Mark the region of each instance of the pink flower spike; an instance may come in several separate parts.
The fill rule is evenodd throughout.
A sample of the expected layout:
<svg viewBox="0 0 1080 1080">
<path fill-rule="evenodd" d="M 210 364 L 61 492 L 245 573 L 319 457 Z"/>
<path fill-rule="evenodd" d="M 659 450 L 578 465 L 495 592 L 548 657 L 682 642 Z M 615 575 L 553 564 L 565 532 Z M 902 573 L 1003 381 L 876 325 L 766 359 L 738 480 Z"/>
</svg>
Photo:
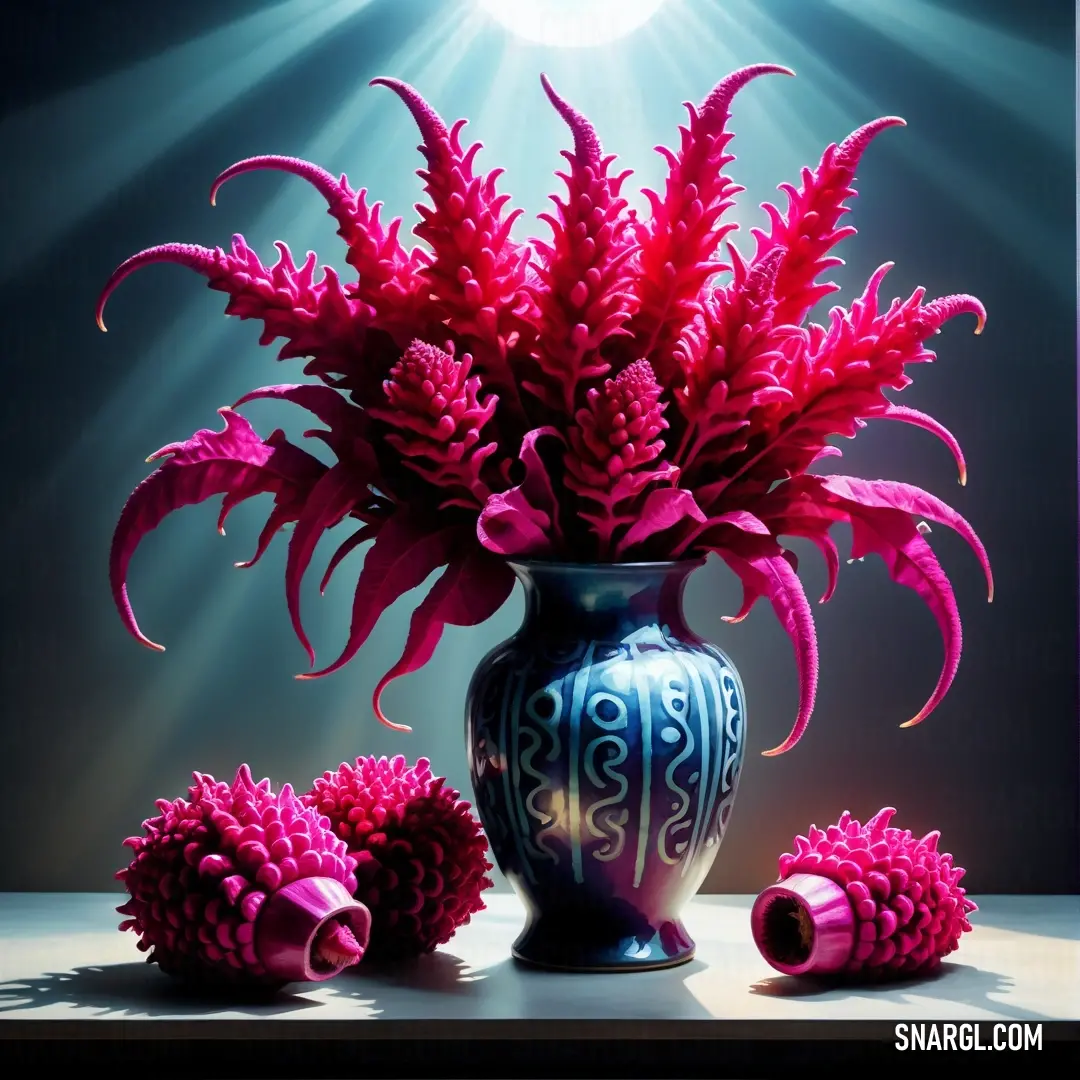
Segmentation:
<svg viewBox="0 0 1080 1080">
<path fill-rule="evenodd" d="M 447 124 L 414 87 L 394 78 L 374 78 L 406 105 L 420 132 L 422 198 L 412 230 L 418 245 L 406 252 L 400 219 L 382 221 L 383 204 L 320 165 L 278 153 L 245 158 L 224 170 L 211 184 L 212 203 L 226 182 L 264 168 L 302 178 L 321 195 L 344 243 L 351 282 L 309 251 L 300 258 L 281 240 L 266 262 L 237 234 L 226 248 L 174 243 L 141 251 L 113 270 L 95 308 L 100 327 L 112 292 L 134 271 L 154 263 L 182 264 L 226 296 L 225 314 L 259 323 L 259 344 L 274 346 L 278 360 L 301 359 L 303 380 L 273 382 L 241 396 L 235 407 L 300 406 L 315 418 L 302 435 L 320 442 L 314 454 L 274 430 L 265 438 L 233 409 L 222 409 L 223 431 L 202 430 L 149 456 L 155 470 L 132 493 L 120 514 L 110 553 L 110 588 L 124 627 L 146 647 L 162 649 L 139 629 L 128 594 L 128 571 L 139 542 L 174 510 L 220 495 L 219 532 L 238 506 L 262 494 L 272 498 L 246 568 L 260 561 L 278 534 L 291 529 L 285 560 L 285 608 L 310 664 L 303 681 L 337 672 L 357 655 L 389 607 L 431 580 L 426 596 L 417 598 L 402 656 L 377 682 L 371 705 L 378 721 L 393 728 L 382 701 L 388 685 L 430 660 L 447 626 L 473 626 L 494 614 L 515 587 L 509 559 L 585 562 L 667 561 L 722 556 L 744 585 L 737 623 L 764 597 L 792 640 L 801 694 L 791 734 L 769 754 L 791 750 L 806 731 L 818 683 L 816 632 L 788 537 L 810 541 L 822 555 L 828 577 L 821 603 L 834 596 L 841 565 L 832 527 L 852 529 L 852 563 L 880 554 L 892 579 L 919 594 L 939 625 L 945 656 L 934 692 L 908 726 L 921 721 L 942 701 L 959 667 L 963 635 L 954 589 L 931 547 L 931 522 L 947 525 L 964 538 L 980 563 L 992 601 L 995 587 L 986 550 L 970 524 L 947 504 L 908 484 L 820 474 L 842 444 L 879 418 L 934 434 L 953 454 L 962 486 L 969 473 L 958 439 L 935 418 L 896 401 L 950 319 L 971 314 L 980 334 L 988 317 L 981 301 L 963 292 L 931 298 L 922 287 L 894 299 L 882 291 L 893 262 L 883 262 L 851 303 L 810 318 L 835 288 L 826 272 L 842 263 L 834 249 L 856 231 L 845 220 L 862 160 L 877 137 L 905 121 L 888 115 L 861 126 L 786 185 L 786 209 L 768 205 L 752 256 L 731 243 L 736 195 L 731 124 L 736 95 L 760 76 L 793 72 L 764 62 L 730 73 L 689 114 L 671 149 L 661 148 L 666 178 L 639 212 L 622 193 L 630 170 L 618 170 L 592 122 L 541 74 L 541 88 L 569 135 L 544 239 L 517 239 L 509 195 L 497 191 L 502 169 L 480 169 L 480 142 L 463 142 L 465 119 Z M 300 608 L 304 582 L 327 531 L 335 533 L 320 592 L 357 548 L 366 545 L 354 587 L 349 634 L 335 661 L 318 671 Z M 259 888 L 273 892 L 292 866 L 269 861 Z M 244 964 L 224 929 L 207 947 Z M 349 953 L 345 932 L 326 931 L 326 950 Z M 205 863 L 237 889 L 240 872 L 217 862 Z M 902 936 L 895 955 L 874 962 L 894 964 L 916 945 Z"/>
<path fill-rule="evenodd" d="M 358 343 L 364 339 L 357 332 L 370 322 L 370 306 L 348 296 L 334 271 L 325 267 L 321 281 L 316 278 L 316 258 L 314 253 L 298 268 L 287 246 L 278 242 L 279 261 L 267 268 L 239 233 L 234 236 L 230 252 L 193 245 L 172 243 L 150 248 L 126 260 L 111 275 L 98 300 L 96 312 L 98 324 L 104 331 L 104 311 L 107 301 L 120 283 L 137 270 L 155 263 L 173 263 L 196 271 L 208 279 L 209 288 L 229 294 L 226 313 L 244 319 L 258 319 L 265 325 L 259 344 L 268 345 L 280 337 L 286 341 L 278 356 L 282 358 L 310 355 L 323 373 L 348 371 L 358 358 Z"/>
<path fill-rule="evenodd" d="M 210 204 L 216 207 L 216 199 L 221 187 L 230 179 L 248 172 L 266 169 L 281 170 L 308 181 L 329 202 L 332 213 L 339 204 L 348 202 L 354 195 L 343 182 L 321 167 L 298 158 L 279 155 L 260 155 L 234 163 L 215 178 L 210 190 Z"/>
<path fill-rule="evenodd" d="M 564 458 L 567 487 L 593 508 L 578 511 L 595 532 L 602 558 L 607 558 L 616 532 L 640 517 L 636 509 L 647 489 L 655 484 L 674 484 L 679 472 L 669 463 L 660 460 L 665 444 L 659 437 L 669 425 L 662 415 L 666 406 L 660 401 L 661 389 L 648 362 L 641 359 L 625 369 L 614 379 L 607 379 L 602 389 L 589 390 L 586 407 L 578 411 L 575 426 L 569 431 L 569 449 Z"/>
<path fill-rule="evenodd" d="M 98 299 L 95 314 L 98 327 L 105 333 L 104 311 L 109 298 L 122 281 L 141 268 L 156 263 L 172 263 L 192 269 L 208 277 L 225 259 L 219 248 L 215 251 L 198 245 L 174 243 L 169 243 L 150 248 L 128 258 L 112 273 Z"/>
<path fill-rule="evenodd" d="M 599 163 L 602 153 L 601 145 L 595 130 L 586 118 L 557 94 L 546 74 L 541 74 L 541 83 L 550 101 L 571 129 L 574 137 L 574 153 L 580 166 L 594 166 Z"/>
<path fill-rule="evenodd" d="M 690 125 L 680 129 L 682 137 L 679 152 L 659 148 L 669 167 L 664 196 L 646 190 L 652 210 L 651 220 L 641 228 L 640 271 L 634 286 L 639 308 L 631 325 L 639 346 L 636 354 L 652 362 L 662 385 L 669 386 L 678 371 L 670 360 L 672 348 L 697 313 L 705 283 L 722 268 L 714 261 L 714 253 L 736 224 L 720 222 L 741 188 L 726 175 L 726 168 L 736 159 L 727 149 L 733 134 L 727 130 L 730 106 L 736 93 L 754 79 L 765 74 L 794 74 L 790 69 L 772 64 L 757 64 L 738 70 L 720 81 L 697 110 L 688 103 Z"/>
<path fill-rule="evenodd" d="M 411 296 L 419 287 L 418 271 L 424 262 L 419 252 L 406 253 L 398 240 L 400 218 L 385 228 L 379 220 L 380 205 L 369 206 L 365 191 L 353 192 L 345 176 L 337 178 L 321 167 L 301 159 L 278 155 L 261 155 L 235 163 L 218 176 L 211 187 L 210 200 L 213 206 L 220 188 L 230 179 L 248 172 L 265 169 L 280 170 L 308 181 L 327 201 L 329 214 L 338 222 L 338 234 L 348 246 L 347 262 L 360 273 L 360 280 L 352 289 L 352 297 L 363 302 L 369 308 L 372 324 L 399 333 L 402 323 L 416 318 L 415 303 Z"/>
<path fill-rule="evenodd" d="M 493 443 L 482 445 L 482 431 L 495 413 L 498 398 L 493 395 L 480 400 L 482 378 L 469 375 L 473 359 L 467 353 L 459 360 L 444 351 L 417 339 L 410 345 L 384 384 L 386 405 L 369 409 L 369 415 L 384 422 L 391 430 L 384 437 L 386 442 L 400 453 L 404 464 L 442 492 L 442 498 L 481 508 L 492 492 L 483 475 L 490 467 L 489 459 L 498 447 Z"/>
<path fill-rule="evenodd" d="M 760 63 L 744 67 L 730 74 L 718 82 L 697 111 L 698 116 L 701 120 L 721 125 L 726 123 L 731 105 L 735 95 L 752 80 L 766 74 L 781 74 L 794 77 L 796 73 L 788 67 L 767 63 Z"/>
<path fill-rule="evenodd" d="M 772 224 L 769 232 L 759 229 L 751 230 L 757 242 L 755 262 L 765 258 L 777 247 L 784 247 L 786 253 L 777 281 L 777 321 L 782 324 L 801 325 L 810 308 L 839 288 L 833 283 L 817 283 L 818 275 L 843 262 L 828 254 L 844 239 L 855 234 L 855 227 L 839 225 L 840 219 L 849 211 L 845 203 L 856 194 L 852 186 L 858 165 L 870 142 L 883 131 L 894 126 L 906 126 L 900 117 L 883 117 L 859 128 L 838 146 L 834 144 L 826 149 L 816 170 L 804 170 L 802 187 L 784 184 L 781 189 L 789 198 L 786 216 L 770 203 L 762 205 Z"/>
<path fill-rule="evenodd" d="M 382 86 L 390 89 L 399 96 L 406 105 L 416 122 L 424 141 L 426 149 L 431 152 L 436 152 L 442 142 L 449 139 L 449 133 L 444 122 L 435 111 L 412 86 L 400 80 L 387 77 L 377 77 L 368 82 L 371 87 Z"/>
<path fill-rule="evenodd" d="M 527 286 L 536 303 L 530 320 L 536 330 L 532 358 L 544 379 L 522 382 L 523 388 L 553 408 L 572 416 L 580 400 L 580 386 L 605 375 L 611 369 L 601 352 L 610 339 L 626 336 L 625 324 L 633 311 L 629 261 L 637 250 L 626 200 L 617 194 L 626 175 L 608 176 L 614 157 L 604 157 L 597 133 L 584 117 L 558 96 L 547 77 L 541 76 L 544 89 L 573 134 L 574 152 L 563 152 L 572 169 L 569 174 L 559 174 L 568 187 L 565 202 L 553 197 L 558 215 L 540 215 L 553 231 L 551 245 L 536 243 L 542 258 L 533 264 L 547 287 Z"/>
<path fill-rule="evenodd" d="M 463 152 L 458 139 L 464 122 L 450 129 L 414 88 L 396 79 L 378 78 L 371 83 L 392 89 L 408 107 L 421 132 L 427 168 L 420 172 L 432 207 L 417 207 L 422 219 L 413 232 L 431 247 L 432 257 L 419 273 L 423 281 L 425 322 L 445 325 L 464 340 L 489 388 L 501 396 L 505 410 L 523 418 L 518 383 L 510 367 L 509 339 L 524 330 L 519 311 L 530 251 L 510 238 L 510 229 L 520 210 L 504 217 L 503 211 L 507 198 L 494 193 L 500 169 L 483 178 L 474 175 L 474 160 L 481 147 L 478 143 Z"/>
</svg>

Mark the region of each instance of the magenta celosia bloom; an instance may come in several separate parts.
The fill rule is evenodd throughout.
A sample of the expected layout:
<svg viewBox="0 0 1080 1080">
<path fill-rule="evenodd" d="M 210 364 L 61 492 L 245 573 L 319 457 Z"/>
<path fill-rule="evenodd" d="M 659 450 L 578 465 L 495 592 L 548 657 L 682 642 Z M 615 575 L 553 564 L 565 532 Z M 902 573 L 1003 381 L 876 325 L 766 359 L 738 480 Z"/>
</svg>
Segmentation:
<svg viewBox="0 0 1080 1080">
<path fill-rule="evenodd" d="M 411 767 L 401 755 L 391 759 L 359 758 L 317 778 L 302 800 L 327 820 L 335 835 L 343 841 L 356 864 L 355 896 L 372 914 L 372 942 L 367 955 L 374 959 L 397 959 L 429 952 L 450 940 L 458 929 L 486 907 L 481 893 L 492 886 L 486 854 L 487 842 L 469 803 L 431 771 L 429 759 L 421 758 Z"/>
<path fill-rule="evenodd" d="M 444 572 L 415 611 L 403 656 L 377 686 L 375 712 L 387 682 L 428 662 L 446 625 L 475 626 L 501 608 L 515 584 L 508 556 L 588 561 L 640 561 L 720 555 L 745 585 L 740 620 L 760 597 L 767 598 L 794 643 L 802 694 L 795 726 L 776 754 L 795 746 L 813 710 L 819 661 L 813 619 L 785 535 L 810 539 L 826 556 L 832 593 L 840 560 L 829 531 L 839 521 L 853 527 L 853 559 L 876 551 L 894 579 L 921 595 L 941 625 L 946 659 L 938 686 L 910 725 L 926 717 L 947 691 L 959 663 L 961 632 L 953 591 L 924 536 L 922 517 L 954 527 L 973 547 L 993 588 L 986 552 L 966 521 L 933 496 L 905 484 L 810 472 L 822 458 L 841 455 L 829 439 L 852 436 L 872 418 L 899 420 L 929 430 L 951 448 L 964 483 L 967 469 L 955 438 L 933 418 L 889 399 L 910 382 L 906 366 L 935 359 L 925 343 L 952 317 L 969 312 L 982 330 L 986 311 L 971 295 L 879 301 L 886 263 L 848 309 L 834 307 L 823 325 L 807 318 L 837 286 L 819 277 L 841 261 L 830 252 L 855 229 L 841 223 L 861 156 L 876 135 L 903 120 L 882 117 L 829 148 L 797 187 L 785 184 L 787 211 L 770 206 L 751 258 L 726 240 L 736 226 L 724 218 L 740 189 L 729 175 L 730 111 L 734 95 L 759 75 L 792 73 L 763 63 L 725 77 L 690 116 L 677 150 L 661 149 L 669 170 L 663 193 L 646 192 L 650 214 L 636 215 L 620 192 L 629 173 L 617 172 L 588 121 L 541 81 L 574 141 L 546 241 L 512 238 L 516 217 L 496 188 L 500 170 L 477 172 L 478 144 L 462 144 L 463 120 L 449 128 L 411 86 L 378 78 L 403 99 L 421 130 L 425 203 L 414 231 L 425 246 L 407 252 L 400 240 L 400 219 L 383 226 L 379 204 L 316 165 L 279 155 L 247 159 L 226 170 L 212 186 L 253 169 L 279 169 L 309 180 L 327 201 L 357 278 L 348 285 L 311 253 L 299 267 L 283 243 L 276 264 L 267 267 L 238 235 L 229 252 L 173 243 L 141 252 L 114 271 L 98 306 L 134 268 L 170 261 L 195 269 L 229 297 L 227 313 L 263 322 L 262 344 L 284 339 L 278 358 L 305 357 L 309 382 L 263 387 L 220 411 L 226 425 L 159 450 L 163 463 L 131 496 L 121 515 L 110 558 L 115 601 L 129 630 L 147 646 L 127 598 L 127 566 L 142 537 L 178 507 L 224 494 L 221 520 L 239 501 L 272 492 L 274 505 L 249 567 L 281 528 L 292 523 L 286 574 L 287 603 L 296 633 L 315 664 L 300 616 L 300 584 L 324 532 L 347 522 L 355 528 L 332 555 L 321 587 L 350 550 L 371 541 L 356 587 L 350 634 L 340 657 L 307 679 L 337 671 L 358 652 L 389 605 L 440 569 Z M 290 401 L 316 415 L 336 462 L 329 467 L 276 431 L 263 440 L 234 408 L 257 397 Z"/>
</svg>

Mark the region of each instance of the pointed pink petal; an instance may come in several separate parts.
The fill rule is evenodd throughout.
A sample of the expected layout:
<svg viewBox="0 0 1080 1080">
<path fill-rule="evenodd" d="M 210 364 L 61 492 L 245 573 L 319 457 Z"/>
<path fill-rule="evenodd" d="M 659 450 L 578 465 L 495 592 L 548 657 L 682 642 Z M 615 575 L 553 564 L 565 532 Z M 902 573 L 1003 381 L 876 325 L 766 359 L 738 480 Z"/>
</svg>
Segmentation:
<svg viewBox="0 0 1080 1080">
<path fill-rule="evenodd" d="M 449 527 L 431 531 L 428 522 L 414 522 L 407 513 L 399 511 L 382 526 L 365 560 L 355 591 L 349 637 L 344 650 L 335 662 L 321 671 L 296 675 L 301 680 L 323 677 L 345 666 L 358 652 L 385 610 L 405 593 L 420 586 L 436 569 L 447 564 L 453 551 L 462 541 L 461 527 Z"/>
<path fill-rule="evenodd" d="M 430 660 L 441 637 L 445 625 L 476 626 L 494 615 L 510 595 L 516 582 L 516 577 L 505 561 L 482 548 L 474 542 L 471 548 L 456 556 L 414 612 L 403 654 L 396 664 L 380 680 L 373 695 L 373 708 L 380 722 L 393 727 L 381 708 L 381 696 L 390 682 L 422 667 Z"/>
<path fill-rule="evenodd" d="M 221 187 L 230 179 L 247 172 L 266 169 L 283 171 L 308 181 L 325 197 L 332 211 L 342 202 L 349 199 L 353 195 L 342 182 L 320 166 L 298 158 L 279 155 L 261 155 L 239 161 L 220 173 L 213 183 L 210 192 L 210 205 L 216 205 L 216 197 Z"/>
<path fill-rule="evenodd" d="M 819 663 L 817 639 L 811 609 L 798 576 L 782 552 L 773 554 L 753 554 L 743 557 L 727 549 L 718 548 L 717 552 L 742 579 L 746 597 L 743 610 L 737 618 L 743 617 L 758 597 L 766 595 L 793 645 L 799 675 L 800 699 L 796 720 L 789 735 L 778 747 L 764 752 L 764 756 L 778 756 L 794 747 L 805 731 L 813 710 L 817 687 Z"/>
<path fill-rule="evenodd" d="M 182 507 L 199 503 L 215 495 L 242 489 L 250 493 L 272 490 L 278 479 L 266 468 L 275 451 L 262 441 L 244 418 L 228 409 L 218 411 L 225 421 L 224 431 L 201 430 L 185 442 L 171 444 L 151 456 L 153 460 L 167 458 L 158 469 L 138 485 L 125 504 L 115 529 L 110 552 L 110 581 L 114 600 L 127 629 L 141 643 L 157 651 L 163 651 L 163 647 L 151 641 L 140 630 L 129 600 L 126 581 L 129 564 L 142 539 L 174 511 Z"/>
<path fill-rule="evenodd" d="M 363 414 L 361 410 L 351 404 L 341 392 L 331 387 L 316 383 L 284 384 L 262 387 L 245 394 L 234 404 L 233 409 L 255 400 L 268 400 L 287 401 L 298 405 L 314 414 L 328 428 L 336 432 L 356 427 Z"/>
<path fill-rule="evenodd" d="M 99 297 L 96 308 L 96 320 L 99 328 L 105 332 L 104 311 L 109 298 L 122 281 L 142 267 L 157 263 L 172 263 L 186 267 L 209 277 L 211 270 L 217 268 L 224 258 L 222 251 L 189 244 L 169 243 L 147 249 L 130 257 L 114 270 Z"/>
<path fill-rule="evenodd" d="M 852 558 L 860 558 L 871 552 L 881 555 L 893 580 L 913 590 L 922 598 L 937 620 L 943 638 L 944 650 L 943 668 L 931 697 L 915 717 L 901 726 L 910 727 L 919 723 L 935 709 L 948 691 L 959 665 L 962 646 L 961 622 L 952 587 L 932 550 L 923 538 L 910 514 L 903 510 L 853 506 L 849 509 L 853 533 Z"/>
<path fill-rule="evenodd" d="M 333 573 L 337 567 L 355 548 L 368 541 L 375 538 L 382 522 L 365 525 L 358 529 L 343 542 L 335 552 L 330 561 L 320 584 L 320 594 L 324 594 Z"/>
<path fill-rule="evenodd" d="M 290 540 L 285 575 L 287 605 L 294 630 L 314 666 L 315 653 L 303 628 L 300 613 L 300 585 L 316 547 L 324 532 L 340 522 L 356 505 L 359 497 L 367 494 L 366 485 L 345 464 L 337 463 L 319 480 L 307 498 Z"/>
<path fill-rule="evenodd" d="M 540 437 L 553 437 L 565 444 L 565 438 L 555 428 L 541 428 L 528 432 L 524 437 L 519 457 L 524 466 L 525 476 L 521 484 L 505 492 L 491 495 L 478 518 L 477 536 L 483 546 L 496 554 L 507 556 L 539 555 L 548 553 L 561 539 L 559 520 L 559 503 L 545 465 L 536 445 Z"/>
<path fill-rule="evenodd" d="M 821 477 L 822 488 L 843 499 L 862 506 L 901 510 L 909 514 L 917 515 L 947 526 L 957 532 L 969 545 L 977 556 L 987 581 L 989 601 L 994 599 L 994 583 L 988 555 L 983 544 L 969 523 L 957 512 L 939 499 L 917 487 L 899 482 L 881 480 L 869 481 L 854 477 L 838 476 Z"/>
<path fill-rule="evenodd" d="M 639 518 L 629 529 L 616 548 L 616 558 L 621 559 L 625 552 L 655 535 L 673 528 L 683 522 L 694 521 L 703 524 L 707 519 L 689 490 L 674 488 L 659 488 L 649 492 L 642 505 Z"/>
<path fill-rule="evenodd" d="M 595 130 L 586 117 L 571 106 L 557 93 L 546 75 L 541 74 L 541 82 L 546 94 L 558 113 L 571 129 L 575 144 L 574 152 L 580 165 L 598 165 L 602 155 L 602 148 Z"/>
<path fill-rule="evenodd" d="M 886 410 L 869 418 L 889 419 L 907 423 L 927 431 L 935 435 L 949 448 L 957 464 L 961 487 L 967 484 L 967 468 L 965 459 L 958 441 L 952 433 L 933 417 L 914 409 L 890 403 Z"/>
<path fill-rule="evenodd" d="M 253 567 L 265 553 L 273 539 L 282 528 L 289 523 L 296 520 L 297 514 L 291 506 L 284 505 L 274 507 L 259 536 L 255 553 L 248 560 L 235 563 L 236 568 L 245 569 Z"/>
<path fill-rule="evenodd" d="M 828 602 L 834 594 L 838 581 L 840 561 L 839 554 L 835 542 L 827 533 L 808 537 L 821 552 L 825 560 L 828 576 L 827 587 L 819 602 L 823 604 Z"/>
<path fill-rule="evenodd" d="M 866 832 L 871 833 L 877 830 L 883 830 L 889 827 L 890 822 L 896 813 L 896 809 L 891 807 L 885 807 L 878 811 L 866 824 L 865 828 Z"/>
</svg>

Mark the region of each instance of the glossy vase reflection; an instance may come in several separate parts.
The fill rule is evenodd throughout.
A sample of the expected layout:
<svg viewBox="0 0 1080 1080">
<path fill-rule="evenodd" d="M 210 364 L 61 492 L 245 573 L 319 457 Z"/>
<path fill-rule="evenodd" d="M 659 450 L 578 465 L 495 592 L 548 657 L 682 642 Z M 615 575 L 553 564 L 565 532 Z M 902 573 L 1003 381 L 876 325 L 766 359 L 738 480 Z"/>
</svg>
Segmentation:
<svg viewBox="0 0 1080 1080">
<path fill-rule="evenodd" d="M 687 579 L 700 563 L 583 565 L 524 562 L 511 564 L 525 588 L 526 610 L 521 630 L 486 656 L 473 676 L 467 704 L 467 745 L 477 808 L 497 863 L 527 906 L 526 926 L 512 948 L 516 958 L 542 966 L 580 971 L 637 970 L 671 966 L 692 959 L 695 947 L 679 917 L 686 902 L 697 892 L 714 861 L 729 820 L 745 749 L 745 699 L 738 673 L 724 652 L 697 637 L 684 622 L 681 600 Z"/>
</svg>

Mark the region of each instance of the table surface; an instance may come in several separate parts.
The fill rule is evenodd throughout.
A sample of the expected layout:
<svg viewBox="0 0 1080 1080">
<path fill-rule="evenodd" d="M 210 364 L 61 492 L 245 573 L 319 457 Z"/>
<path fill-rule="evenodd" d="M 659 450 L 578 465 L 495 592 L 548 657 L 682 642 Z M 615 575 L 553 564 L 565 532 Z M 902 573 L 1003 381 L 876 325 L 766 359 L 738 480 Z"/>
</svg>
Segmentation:
<svg viewBox="0 0 1080 1080">
<path fill-rule="evenodd" d="M 826 989 L 778 974 L 757 954 L 749 930 L 750 896 L 701 896 L 689 906 L 684 921 L 699 945 L 695 960 L 672 970 L 620 974 L 561 974 L 526 968 L 509 959 L 509 949 L 523 922 L 523 912 L 515 895 L 489 894 L 489 906 L 441 950 L 390 971 L 361 967 L 323 984 L 290 987 L 270 1003 L 248 1004 L 193 998 L 141 957 L 131 933 L 118 933 L 115 907 L 123 898 L 113 894 L 0 894 L 0 1022 L 0 1039 L 67 1030 L 70 1035 L 104 1032 L 100 1021 L 119 1021 L 134 1035 L 191 1030 L 192 1021 L 238 1021 L 236 1035 L 255 1021 L 266 1036 L 283 1021 L 390 1022 L 362 1026 L 374 1038 L 414 1029 L 416 1037 L 469 1037 L 524 1024 L 580 1022 L 623 1022 L 640 1033 L 701 1022 L 860 1020 L 988 1020 L 1023 1021 L 1080 1020 L 1080 896 L 996 896 L 979 898 L 973 929 L 936 977 L 889 987 Z M 313 1026 L 289 1024 L 289 1037 L 314 1036 Z"/>
</svg>

